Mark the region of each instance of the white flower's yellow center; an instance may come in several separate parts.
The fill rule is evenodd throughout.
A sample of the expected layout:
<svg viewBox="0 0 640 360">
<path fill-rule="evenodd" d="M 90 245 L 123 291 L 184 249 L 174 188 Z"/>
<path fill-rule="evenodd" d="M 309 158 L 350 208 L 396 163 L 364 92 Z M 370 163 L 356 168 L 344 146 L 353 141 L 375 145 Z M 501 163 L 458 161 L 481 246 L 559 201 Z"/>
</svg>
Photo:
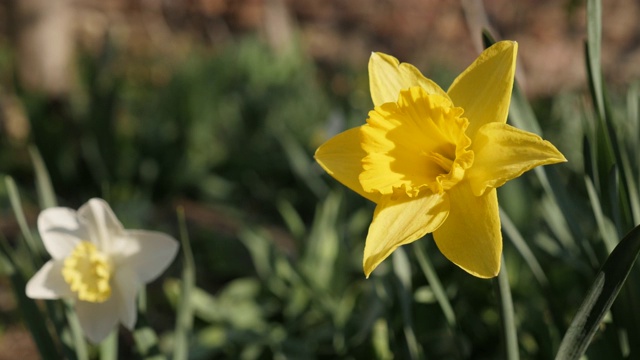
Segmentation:
<svg viewBox="0 0 640 360">
<path fill-rule="evenodd" d="M 112 266 L 109 258 L 98 250 L 93 243 L 87 241 L 83 241 L 78 244 L 70 255 L 65 259 L 62 271 L 63 278 L 69 285 L 72 291 L 77 293 L 78 299 L 84 301 L 98 303 L 106 301 L 111 296 L 111 290 L 110 281 L 112 273 Z"/>
</svg>

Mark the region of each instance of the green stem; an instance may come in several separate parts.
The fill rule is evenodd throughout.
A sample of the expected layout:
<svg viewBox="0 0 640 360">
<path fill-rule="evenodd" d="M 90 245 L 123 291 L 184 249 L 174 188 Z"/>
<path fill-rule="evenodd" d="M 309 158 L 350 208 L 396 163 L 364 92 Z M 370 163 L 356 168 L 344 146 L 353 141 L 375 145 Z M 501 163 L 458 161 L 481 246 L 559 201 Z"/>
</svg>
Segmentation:
<svg viewBox="0 0 640 360">
<path fill-rule="evenodd" d="M 191 295 L 195 286 L 195 262 L 191 248 L 186 224 L 184 208 L 180 206 L 177 210 L 181 241 L 184 260 L 181 285 L 181 292 L 177 304 L 177 310 L 175 336 L 175 343 L 173 355 L 173 360 L 186 360 L 189 356 L 189 347 L 193 324 L 193 311 Z"/>
<path fill-rule="evenodd" d="M 63 300 L 65 306 L 65 310 L 67 319 L 72 336 L 72 339 L 77 359 L 80 360 L 88 360 L 89 358 L 87 346 L 86 342 L 84 339 L 84 333 L 80 325 L 80 323 L 76 313 L 72 302 L 67 300 Z"/>
<path fill-rule="evenodd" d="M 118 360 L 118 331 L 116 327 L 100 345 L 100 360 Z"/>
</svg>

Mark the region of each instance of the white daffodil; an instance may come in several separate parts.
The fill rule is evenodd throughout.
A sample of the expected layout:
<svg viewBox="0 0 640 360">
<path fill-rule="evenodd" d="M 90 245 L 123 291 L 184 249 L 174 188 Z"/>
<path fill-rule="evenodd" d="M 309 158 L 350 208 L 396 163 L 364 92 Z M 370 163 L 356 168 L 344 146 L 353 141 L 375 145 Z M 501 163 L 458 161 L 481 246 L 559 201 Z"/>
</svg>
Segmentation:
<svg viewBox="0 0 640 360">
<path fill-rule="evenodd" d="M 46 249 L 52 258 L 30 279 L 26 287 L 26 295 L 35 299 L 47 299 L 70 298 L 75 300 L 75 308 L 82 328 L 87 338 L 94 343 L 100 343 L 119 322 L 131 331 L 136 323 L 136 297 L 140 286 L 157 278 L 170 264 L 178 251 L 178 242 L 170 236 L 159 232 L 139 230 L 125 230 L 105 200 L 95 198 L 90 200 L 77 211 L 62 207 L 49 208 L 41 212 L 38 218 L 38 229 Z"/>
</svg>

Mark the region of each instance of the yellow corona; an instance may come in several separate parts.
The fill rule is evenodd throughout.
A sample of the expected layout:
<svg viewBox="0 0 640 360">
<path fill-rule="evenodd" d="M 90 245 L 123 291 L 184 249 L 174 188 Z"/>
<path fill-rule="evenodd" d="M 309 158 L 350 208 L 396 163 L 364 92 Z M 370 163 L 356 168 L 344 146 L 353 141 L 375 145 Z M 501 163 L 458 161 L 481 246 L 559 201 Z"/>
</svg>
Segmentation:
<svg viewBox="0 0 640 360">
<path fill-rule="evenodd" d="M 62 271 L 63 278 L 69 285 L 72 291 L 77 294 L 79 300 L 97 303 L 106 301 L 111 295 L 111 289 L 110 282 L 112 271 L 112 267 L 109 258 L 99 251 L 92 242 L 82 241 L 76 246 L 71 254 L 65 259 Z"/>
</svg>

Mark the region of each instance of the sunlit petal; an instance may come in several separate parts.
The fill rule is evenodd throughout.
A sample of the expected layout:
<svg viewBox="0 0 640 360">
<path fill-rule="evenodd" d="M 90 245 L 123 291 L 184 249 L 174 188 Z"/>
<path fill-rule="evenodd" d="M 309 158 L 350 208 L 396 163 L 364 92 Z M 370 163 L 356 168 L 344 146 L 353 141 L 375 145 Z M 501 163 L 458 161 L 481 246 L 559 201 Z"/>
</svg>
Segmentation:
<svg viewBox="0 0 640 360">
<path fill-rule="evenodd" d="M 90 238 L 86 240 L 96 243 L 100 250 L 106 253 L 110 253 L 111 240 L 114 236 L 118 236 L 123 233 L 124 229 L 122 225 L 115 215 L 107 202 L 98 198 L 93 198 L 79 208 L 78 213 L 79 221 L 83 223 L 90 232 Z"/>
<path fill-rule="evenodd" d="M 470 123 L 466 133 L 473 140 L 476 131 L 485 124 L 492 122 L 506 123 L 514 79 L 516 65 L 517 43 L 512 41 L 501 41 L 488 48 L 462 73 L 454 81 L 447 92 L 455 105 L 464 108 L 464 115 Z"/>
<path fill-rule="evenodd" d="M 170 265 L 178 250 L 178 242 L 172 237 L 160 232 L 141 230 L 126 230 L 124 238 L 118 239 L 118 244 L 117 253 L 113 253 L 115 265 L 124 264 L 131 269 L 133 275 L 137 277 L 140 282 L 147 283 L 155 279 Z"/>
<path fill-rule="evenodd" d="M 445 92 L 434 82 L 424 77 L 419 70 L 412 65 L 407 63 L 401 63 L 394 57 L 386 54 L 374 52 L 370 55 L 369 68 L 370 92 L 375 107 L 388 102 L 397 102 L 399 92 L 414 86 L 418 86 L 422 88 L 429 94 L 437 94 L 442 96 L 446 96 Z"/>
<path fill-rule="evenodd" d="M 72 252 L 75 247 L 80 241 L 88 236 L 85 228 L 79 223 L 76 212 L 72 209 L 60 207 L 44 209 L 39 215 L 37 223 L 39 232 L 47 252 L 55 259 L 63 259 Z"/>
<path fill-rule="evenodd" d="M 521 130 L 506 124 L 494 123 L 489 123 L 480 128 L 477 133 L 472 148 L 475 154 L 475 159 L 473 167 L 467 171 L 467 177 L 470 182 L 475 195 L 482 195 L 487 188 L 497 188 L 512 179 L 537 166 L 562 162 L 566 161 L 565 157 L 549 142 L 544 140 L 535 134 Z"/>
<path fill-rule="evenodd" d="M 138 292 L 141 286 L 140 282 L 134 271 L 127 266 L 123 266 L 115 275 L 114 280 L 115 285 L 114 288 L 115 290 L 113 296 L 117 304 L 119 321 L 129 330 L 133 330 L 137 319 L 137 307 L 136 300 Z"/>
<path fill-rule="evenodd" d="M 440 226 L 447 217 L 449 205 L 447 194 L 439 195 L 427 195 L 412 199 L 405 197 L 394 200 L 390 195 L 382 198 L 374 213 L 373 220 L 370 226 L 365 245 L 363 265 L 365 274 L 367 278 L 373 270 L 398 247 L 412 242 L 419 239 L 428 233 L 433 231 Z"/>
<path fill-rule="evenodd" d="M 118 315 L 118 303 L 114 297 L 110 297 L 107 301 L 100 303 L 94 303 L 82 301 L 76 301 L 75 308 L 81 327 L 88 340 L 93 344 L 97 344 L 103 341 L 115 327 L 119 320 Z"/>
<path fill-rule="evenodd" d="M 62 274 L 63 260 L 50 260 L 29 280 L 26 286 L 26 295 L 31 298 L 36 299 L 56 299 L 64 297 L 73 297 L 73 293 L 68 285 L 64 280 Z"/>
<path fill-rule="evenodd" d="M 380 193 L 368 193 L 362 187 L 359 180 L 359 175 L 363 171 L 362 162 L 367 153 L 362 149 L 361 143 L 360 126 L 346 131 L 337 135 L 329 140 L 318 148 L 315 154 L 315 159 L 325 171 L 341 183 L 362 196 L 374 202 L 378 201 L 380 197 Z"/>
<path fill-rule="evenodd" d="M 460 183 L 449 191 L 450 206 L 449 217 L 439 228 L 434 231 L 434 239 L 441 252 L 451 261 L 472 275 L 483 278 L 489 278 L 497 275 L 500 268 L 500 259 L 502 248 L 502 240 L 496 190 L 491 188 L 482 196 L 474 196 L 468 183 L 465 181 Z"/>
</svg>

